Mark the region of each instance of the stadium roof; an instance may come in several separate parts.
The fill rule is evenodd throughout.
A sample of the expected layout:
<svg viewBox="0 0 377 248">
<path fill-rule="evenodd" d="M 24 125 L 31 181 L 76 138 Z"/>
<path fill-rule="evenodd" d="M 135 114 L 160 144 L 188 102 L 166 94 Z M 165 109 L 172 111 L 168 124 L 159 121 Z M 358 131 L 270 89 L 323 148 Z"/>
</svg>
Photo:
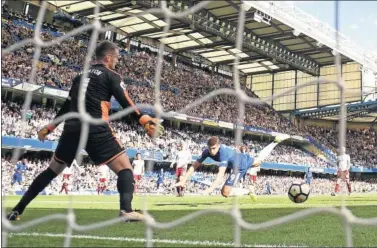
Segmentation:
<svg viewBox="0 0 377 248">
<path fill-rule="evenodd" d="M 362 122 L 377 123 L 377 101 L 368 101 L 366 102 L 346 103 L 347 115 L 347 120 L 354 122 Z M 340 105 L 335 105 L 333 106 L 328 106 L 317 109 L 299 110 L 295 112 L 295 116 L 302 118 L 315 118 L 313 119 L 319 118 L 327 120 L 336 121 L 340 119 Z"/>
<path fill-rule="evenodd" d="M 242 2 L 229 0 L 211 2 L 198 12 L 185 18 L 171 20 L 170 32 L 166 33 L 162 32 L 166 24 L 163 13 L 146 13 L 149 8 L 159 8 L 160 1 L 143 0 L 137 1 L 114 0 L 108 1 L 98 1 L 101 7 L 100 12 L 98 16 L 93 15 L 95 1 L 55 1 L 48 1 L 51 5 L 71 14 L 92 19 L 96 18 L 115 27 L 122 34 L 133 37 L 140 36 L 145 37 L 165 43 L 168 47 L 176 52 L 190 52 L 200 56 L 206 60 L 219 65 L 231 65 L 237 55 L 240 59 L 239 70 L 246 74 L 258 74 L 297 69 L 315 75 L 319 75 L 319 67 L 334 64 L 334 55 L 337 51 L 341 53 L 341 58 L 343 63 L 355 61 L 377 72 L 377 65 L 375 59 L 364 52 L 339 33 L 340 40 L 338 49 L 335 49 L 335 30 L 316 19 L 293 7 L 280 2 L 258 1 L 243 1 L 246 8 L 244 40 L 242 51 L 235 49 L 235 37 L 238 17 Z M 171 0 L 166 2 L 170 9 L 176 12 L 185 10 L 199 1 L 187 1 Z"/>
</svg>

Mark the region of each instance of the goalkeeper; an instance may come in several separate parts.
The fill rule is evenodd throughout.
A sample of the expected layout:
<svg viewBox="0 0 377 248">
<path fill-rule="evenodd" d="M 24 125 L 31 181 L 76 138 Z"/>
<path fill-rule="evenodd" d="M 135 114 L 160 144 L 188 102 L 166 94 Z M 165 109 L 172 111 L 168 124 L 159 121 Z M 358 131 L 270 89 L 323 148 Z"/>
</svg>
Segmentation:
<svg viewBox="0 0 377 248">
<path fill-rule="evenodd" d="M 131 221 L 139 221 L 145 219 L 144 215 L 132 210 L 131 204 L 133 197 L 134 188 L 133 169 L 122 145 L 115 135 L 109 124 L 110 99 L 113 95 L 123 108 L 132 107 L 134 111 L 131 116 L 142 125 L 150 136 L 162 134 L 164 130 L 157 120 L 147 115 L 142 115 L 136 107 L 128 95 L 120 75 L 114 71 L 115 67 L 118 63 L 119 53 L 118 47 L 113 43 L 109 41 L 104 41 L 99 43 L 95 50 L 96 62 L 88 69 L 88 78 L 84 80 L 85 94 L 85 104 L 87 113 L 95 118 L 102 118 L 104 124 L 96 125 L 89 125 L 89 130 L 87 142 L 85 149 L 93 162 L 98 165 L 107 164 L 112 171 L 118 176 L 117 183 L 117 187 L 120 197 L 120 216 L 124 216 Z M 10 220 L 18 220 L 23 213 L 28 204 L 55 178 L 67 167 L 71 165 L 75 157 L 78 147 L 81 134 L 81 120 L 76 118 L 65 120 L 64 128 L 54 155 L 48 168 L 36 177 L 20 201 L 6 217 Z M 79 90 L 82 73 L 79 73 L 73 80 L 69 95 L 64 104 L 57 114 L 55 119 L 69 112 L 78 112 Z M 47 135 L 53 131 L 59 123 L 51 123 L 41 129 L 38 133 L 38 137 L 41 141 L 45 140 Z"/>
<path fill-rule="evenodd" d="M 289 135 L 281 135 L 275 137 L 275 140 L 261 151 L 256 158 L 254 158 L 245 153 L 238 153 L 233 149 L 227 146 L 219 144 L 219 139 L 215 136 L 210 138 L 207 143 L 208 147 L 203 152 L 201 156 L 188 170 L 186 174 L 176 186 L 184 186 L 188 179 L 207 157 L 211 158 L 219 163 L 218 173 L 215 180 L 210 187 L 203 192 L 203 194 L 210 194 L 222 182 L 227 168 L 233 169 L 226 181 L 221 190 L 222 196 L 226 197 L 250 194 L 251 199 L 256 200 L 254 192 L 249 189 L 235 188 L 234 186 L 243 176 L 249 168 L 260 166 L 261 162 L 266 158 L 279 143 L 289 138 Z"/>
</svg>

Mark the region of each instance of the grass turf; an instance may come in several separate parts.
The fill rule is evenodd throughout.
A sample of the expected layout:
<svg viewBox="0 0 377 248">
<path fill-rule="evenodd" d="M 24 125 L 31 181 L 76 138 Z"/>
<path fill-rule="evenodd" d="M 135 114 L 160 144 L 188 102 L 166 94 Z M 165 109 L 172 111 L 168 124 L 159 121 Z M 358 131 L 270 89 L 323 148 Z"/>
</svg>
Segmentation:
<svg viewBox="0 0 377 248">
<path fill-rule="evenodd" d="M 274 245 L 309 246 L 345 246 L 345 233 L 342 219 L 334 214 L 321 213 L 316 215 L 265 230 L 251 231 L 242 229 L 241 236 L 241 243 L 249 245 Z M 66 214 L 72 199 L 72 206 L 76 215 L 76 222 L 80 225 L 87 225 L 115 218 L 118 213 L 118 196 L 39 196 L 28 208 L 18 222 L 13 222 L 16 226 L 34 219 L 57 213 Z M 205 246 L 212 245 L 217 246 L 230 244 L 233 240 L 234 223 L 230 215 L 208 214 L 189 221 L 172 229 L 158 230 L 153 230 L 154 246 Z M 238 200 L 243 219 L 250 223 L 260 223 L 290 214 L 309 207 L 336 207 L 341 205 L 341 197 L 321 196 L 313 196 L 304 204 L 292 204 L 286 196 L 263 196 L 258 198 L 258 202 L 253 203 L 246 195 Z M 187 196 L 180 198 L 169 196 L 149 196 L 147 205 L 150 212 L 158 222 L 170 222 L 200 209 L 231 209 L 233 199 L 226 199 L 215 196 Z M 71 246 L 105 246 L 144 246 L 145 231 L 146 229 L 144 223 L 118 223 L 91 231 L 81 232 L 73 231 L 74 238 L 72 239 Z M 21 236 L 12 233 L 8 235 L 7 246 L 36 246 L 40 247 L 53 246 L 63 246 L 67 225 L 65 221 L 53 220 L 22 230 Z M 345 196 L 344 202 L 356 217 L 370 218 L 377 217 L 377 194 Z M 357 225 L 352 225 L 352 236 L 355 246 L 371 247 L 377 245 L 377 226 L 369 227 Z M 20 197 L 14 196 L 3 198 L 3 204 L 8 209 L 15 205 Z M 136 209 L 142 209 L 144 196 L 136 196 L 133 204 Z M 203 243 L 203 241 L 215 241 L 221 243 Z M 202 243 L 192 243 L 195 241 L 202 241 Z M 182 240 L 189 242 L 184 244 Z"/>
</svg>

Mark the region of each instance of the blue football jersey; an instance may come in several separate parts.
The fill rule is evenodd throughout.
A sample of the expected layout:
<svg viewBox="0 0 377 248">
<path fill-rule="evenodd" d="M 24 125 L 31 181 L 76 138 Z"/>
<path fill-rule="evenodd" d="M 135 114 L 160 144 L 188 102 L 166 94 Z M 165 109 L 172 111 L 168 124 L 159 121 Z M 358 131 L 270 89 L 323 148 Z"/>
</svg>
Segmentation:
<svg viewBox="0 0 377 248">
<path fill-rule="evenodd" d="M 162 183 L 164 179 L 164 173 L 163 172 L 159 172 L 157 181 L 158 183 Z"/>
<path fill-rule="evenodd" d="M 27 170 L 28 166 L 27 168 L 27 165 L 21 162 L 18 162 L 16 165 L 16 170 L 24 171 Z"/>
<path fill-rule="evenodd" d="M 312 173 L 311 171 L 307 172 L 306 173 L 306 183 L 309 184 L 310 184 L 310 183 L 312 179 L 313 178 Z"/>
<path fill-rule="evenodd" d="M 201 163 L 208 157 L 219 163 L 218 167 L 227 167 L 233 169 L 235 166 L 236 158 L 238 155 L 238 167 L 240 171 L 243 170 L 247 170 L 254 162 L 254 158 L 244 153 L 238 153 L 233 149 L 225 145 L 220 145 L 219 151 L 214 155 L 210 155 L 208 148 L 206 148 L 203 152 L 201 156 L 197 161 Z"/>
</svg>

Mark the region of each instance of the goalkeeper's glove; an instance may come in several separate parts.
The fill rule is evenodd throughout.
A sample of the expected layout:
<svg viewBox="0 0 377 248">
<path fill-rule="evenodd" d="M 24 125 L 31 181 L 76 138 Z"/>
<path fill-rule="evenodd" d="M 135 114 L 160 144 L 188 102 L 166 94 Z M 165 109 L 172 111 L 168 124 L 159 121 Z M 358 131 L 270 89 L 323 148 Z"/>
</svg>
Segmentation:
<svg viewBox="0 0 377 248">
<path fill-rule="evenodd" d="M 55 127 L 53 124 L 49 124 L 45 126 L 37 132 L 38 136 L 38 138 L 40 141 L 44 141 L 46 139 L 47 135 L 54 131 Z"/>
<path fill-rule="evenodd" d="M 161 136 L 164 132 L 164 127 L 160 124 L 160 120 L 156 119 L 158 118 L 153 118 L 148 115 L 143 115 L 139 120 L 140 124 L 144 127 L 145 130 L 150 137 L 157 137 Z M 154 136 L 155 134 L 156 132 L 156 136 Z"/>
</svg>

